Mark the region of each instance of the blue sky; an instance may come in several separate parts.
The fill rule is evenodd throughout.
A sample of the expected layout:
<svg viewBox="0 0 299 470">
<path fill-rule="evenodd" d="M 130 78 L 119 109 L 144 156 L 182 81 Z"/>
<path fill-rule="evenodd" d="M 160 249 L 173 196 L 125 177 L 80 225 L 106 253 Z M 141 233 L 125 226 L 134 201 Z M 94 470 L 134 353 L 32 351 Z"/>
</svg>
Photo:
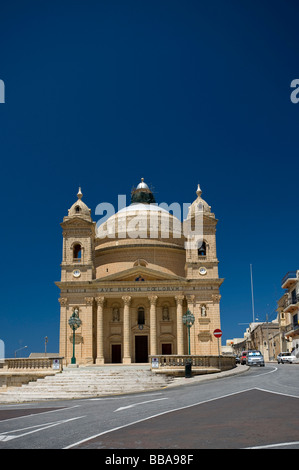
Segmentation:
<svg viewBox="0 0 299 470">
<path fill-rule="evenodd" d="M 0 104 L 0 127 L 2 243 L 0 338 L 5 341 L 6 357 L 12 357 L 16 349 L 28 345 L 25 353 L 44 351 L 44 337 L 49 336 L 48 351 L 58 352 L 59 318 L 59 291 L 53 282 L 60 279 L 62 240 L 60 223 L 75 200 L 79 184 L 95 219 L 95 208 L 101 201 L 116 204 L 118 194 L 130 195 L 130 189 L 143 178 L 154 187 L 157 202 L 193 202 L 198 181 L 206 199 L 219 220 L 217 228 L 217 250 L 220 276 L 226 279 L 221 288 L 221 323 L 224 339 L 243 336 L 246 325 L 238 325 L 252 320 L 250 277 L 250 263 L 253 267 L 255 312 L 262 321 L 268 313 L 273 320 L 277 299 L 282 295 L 281 280 L 286 271 L 298 269 L 298 142 L 299 106 L 290 102 L 291 80 L 299 78 L 298 19 L 298 2 L 266 1 L 241 2 L 236 0 L 142 1 L 89 0 L 31 1 L 11 1 L 1 5 L 0 30 L 0 77 L 5 83 L 5 104 Z"/>
</svg>

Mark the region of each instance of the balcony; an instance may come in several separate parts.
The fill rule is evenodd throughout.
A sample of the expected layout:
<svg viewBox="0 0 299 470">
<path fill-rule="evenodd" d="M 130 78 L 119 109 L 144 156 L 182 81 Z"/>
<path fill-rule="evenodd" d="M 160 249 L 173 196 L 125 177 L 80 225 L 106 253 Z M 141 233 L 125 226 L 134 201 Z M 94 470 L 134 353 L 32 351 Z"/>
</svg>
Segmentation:
<svg viewBox="0 0 299 470">
<path fill-rule="evenodd" d="M 294 285 L 297 281 L 297 272 L 295 271 L 290 271 L 292 272 L 288 272 L 284 277 L 281 282 L 281 286 L 284 290 L 284 288 L 288 288 Z"/>
<path fill-rule="evenodd" d="M 291 298 L 287 299 L 286 307 L 284 311 L 286 312 L 293 313 L 297 310 L 299 309 L 299 294 L 295 295 L 294 294 Z"/>
<path fill-rule="evenodd" d="M 284 335 L 286 337 L 290 338 L 299 336 L 299 326 L 298 322 L 296 323 L 293 319 L 293 322 L 288 325 L 285 330 Z"/>
</svg>

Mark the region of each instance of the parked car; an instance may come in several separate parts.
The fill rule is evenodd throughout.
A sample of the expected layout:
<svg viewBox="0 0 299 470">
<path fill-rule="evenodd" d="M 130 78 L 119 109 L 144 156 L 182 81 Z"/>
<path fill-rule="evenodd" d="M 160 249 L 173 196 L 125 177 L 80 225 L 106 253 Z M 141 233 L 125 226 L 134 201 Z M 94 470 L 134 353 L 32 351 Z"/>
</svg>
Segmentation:
<svg viewBox="0 0 299 470">
<path fill-rule="evenodd" d="M 240 364 L 240 357 L 239 356 L 235 356 L 235 358 L 236 364 Z"/>
<path fill-rule="evenodd" d="M 253 351 L 248 351 L 246 362 L 247 365 L 250 366 L 257 365 L 261 366 L 265 366 L 264 358 L 261 352 L 257 350 Z"/>
<path fill-rule="evenodd" d="M 292 363 L 296 360 L 296 356 L 291 353 L 292 352 L 282 352 L 278 354 L 277 359 L 278 364 L 288 363 Z"/>
<path fill-rule="evenodd" d="M 249 351 L 243 351 L 241 355 L 240 362 L 242 365 L 246 364 L 246 360 L 248 352 Z"/>
</svg>

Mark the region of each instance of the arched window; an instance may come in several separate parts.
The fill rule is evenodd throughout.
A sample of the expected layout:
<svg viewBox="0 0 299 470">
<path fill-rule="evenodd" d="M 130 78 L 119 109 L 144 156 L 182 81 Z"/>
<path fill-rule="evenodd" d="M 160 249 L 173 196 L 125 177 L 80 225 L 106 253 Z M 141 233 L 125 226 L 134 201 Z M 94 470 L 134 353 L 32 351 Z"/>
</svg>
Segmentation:
<svg viewBox="0 0 299 470">
<path fill-rule="evenodd" d="M 76 206 L 75 209 L 76 213 L 79 213 L 81 209 L 80 206 Z"/>
<path fill-rule="evenodd" d="M 138 310 L 138 325 L 144 325 L 145 323 L 145 312 L 143 307 L 139 307 Z"/>
<path fill-rule="evenodd" d="M 201 245 L 198 249 L 198 256 L 206 256 L 206 243 L 203 241 Z"/>
<path fill-rule="evenodd" d="M 75 244 L 73 248 L 73 260 L 79 262 L 81 261 L 81 256 L 82 252 L 81 245 L 79 244 Z"/>
</svg>

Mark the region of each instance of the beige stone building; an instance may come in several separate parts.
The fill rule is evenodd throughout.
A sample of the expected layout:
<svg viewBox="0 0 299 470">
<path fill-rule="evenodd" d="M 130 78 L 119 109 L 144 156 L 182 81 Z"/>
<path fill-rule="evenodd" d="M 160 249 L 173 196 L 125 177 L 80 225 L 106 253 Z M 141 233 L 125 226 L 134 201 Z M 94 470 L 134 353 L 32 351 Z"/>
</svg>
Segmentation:
<svg viewBox="0 0 299 470">
<path fill-rule="evenodd" d="M 63 231 L 63 248 L 61 268 L 61 281 L 56 283 L 60 290 L 60 355 L 64 357 L 66 363 L 70 363 L 73 352 L 73 334 L 68 322 L 75 309 L 78 313 L 82 325 L 75 331 L 75 352 L 77 364 L 132 363 L 147 363 L 150 355 L 188 355 L 188 342 L 187 329 L 181 318 L 189 310 L 196 317 L 190 332 L 191 355 L 218 355 L 217 339 L 213 335 L 214 329 L 220 328 L 219 289 L 224 279 L 219 279 L 215 237 L 217 220 L 210 207 L 202 198 L 199 185 L 196 192 L 197 198 L 189 207 L 188 214 L 183 223 L 167 210 L 156 203 L 152 192 L 143 180 L 131 193 L 131 204 L 120 210 L 98 226 L 92 219 L 91 211 L 83 201 L 80 188 L 75 202 L 61 224 Z M 197 231 L 197 220 L 200 228 L 201 234 Z"/>
<path fill-rule="evenodd" d="M 281 342 L 281 351 L 292 351 L 299 359 L 299 270 L 293 271 L 287 273 L 282 280 L 282 287 L 285 291 L 282 297 L 278 301 L 278 309 L 277 307 L 278 316 L 281 328 L 282 341 Z"/>
</svg>

